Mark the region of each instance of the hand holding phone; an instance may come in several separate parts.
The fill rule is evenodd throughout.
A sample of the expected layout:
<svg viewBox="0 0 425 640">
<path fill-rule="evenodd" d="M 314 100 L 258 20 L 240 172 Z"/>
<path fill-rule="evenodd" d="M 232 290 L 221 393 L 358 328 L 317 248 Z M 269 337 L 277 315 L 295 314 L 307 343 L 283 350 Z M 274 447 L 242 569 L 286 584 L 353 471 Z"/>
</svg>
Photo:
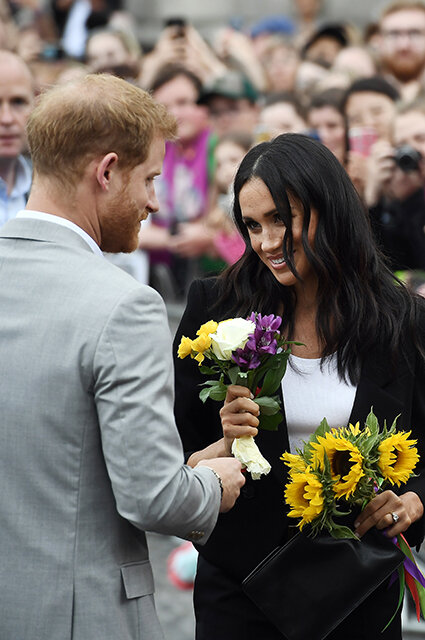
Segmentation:
<svg viewBox="0 0 425 640">
<path fill-rule="evenodd" d="M 349 145 L 349 150 L 358 153 L 367 158 L 370 154 L 373 144 L 377 141 L 378 137 L 376 130 L 368 127 L 354 127 L 349 129 L 348 135 Z"/>
<path fill-rule="evenodd" d="M 181 17 L 177 17 L 175 18 L 169 18 L 164 21 L 164 28 L 172 28 L 174 32 L 174 38 L 184 38 L 186 34 L 186 29 L 187 23 L 185 19 Z"/>
</svg>

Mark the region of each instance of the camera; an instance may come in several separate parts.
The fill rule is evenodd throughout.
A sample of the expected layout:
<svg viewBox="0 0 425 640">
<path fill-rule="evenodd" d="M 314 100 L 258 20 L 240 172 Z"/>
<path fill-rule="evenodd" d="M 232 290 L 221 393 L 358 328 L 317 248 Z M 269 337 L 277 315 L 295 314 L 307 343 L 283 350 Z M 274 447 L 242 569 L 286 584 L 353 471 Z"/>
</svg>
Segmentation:
<svg viewBox="0 0 425 640">
<path fill-rule="evenodd" d="M 407 173 L 419 170 L 419 164 L 422 157 L 421 153 L 414 148 L 409 145 L 403 145 L 395 149 L 394 160 L 396 164 L 403 172 Z"/>
</svg>

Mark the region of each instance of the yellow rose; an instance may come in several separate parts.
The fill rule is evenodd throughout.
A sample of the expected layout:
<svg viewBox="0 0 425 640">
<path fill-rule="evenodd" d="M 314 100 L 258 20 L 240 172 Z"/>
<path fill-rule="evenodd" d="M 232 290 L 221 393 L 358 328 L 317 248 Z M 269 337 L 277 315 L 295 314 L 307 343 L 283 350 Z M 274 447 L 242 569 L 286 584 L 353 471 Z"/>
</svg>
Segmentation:
<svg viewBox="0 0 425 640">
<path fill-rule="evenodd" d="M 192 346 L 193 350 L 199 352 L 197 353 L 202 353 L 208 349 L 210 347 L 211 343 L 211 338 L 208 334 L 204 333 L 206 334 L 201 334 L 192 342 Z"/>
<path fill-rule="evenodd" d="M 212 320 L 211 320 L 201 325 L 201 326 L 197 332 L 197 335 L 201 335 L 206 334 L 208 335 L 213 333 L 217 330 L 218 324 L 218 323 Z"/>
<path fill-rule="evenodd" d="M 180 344 L 178 348 L 178 358 L 183 359 L 192 353 L 192 341 L 190 338 L 183 336 L 181 340 Z"/>
</svg>

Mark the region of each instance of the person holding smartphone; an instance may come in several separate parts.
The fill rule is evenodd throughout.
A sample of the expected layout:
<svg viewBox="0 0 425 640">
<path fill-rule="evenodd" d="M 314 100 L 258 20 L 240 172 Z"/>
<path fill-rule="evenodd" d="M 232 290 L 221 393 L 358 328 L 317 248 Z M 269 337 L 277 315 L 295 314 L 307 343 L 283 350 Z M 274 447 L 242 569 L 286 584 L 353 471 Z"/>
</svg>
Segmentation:
<svg viewBox="0 0 425 640">
<path fill-rule="evenodd" d="M 425 224 L 425 207 L 424 190 L 425 164 L 421 156 L 425 156 L 425 145 L 421 144 L 421 133 L 425 123 L 425 116 L 421 115 L 423 107 L 420 103 L 402 107 L 398 104 L 400 99 L 398 91 L 383 78 L 377 76 L 357 80 L 346 91 L 343 107 L 348 123 L 349 150 L 347 170 L 369 209 L 373 231 L 379 245 L 386 255 L 390 266 L 394 271 L 425 268 L 425 242 L 423 229 Z M 417 115 L 409 115 L 412 110 Z"/>
<path fill-rule="evenodd" d="M 389 161 L 389 177 L 383 186 L 382 194 L 377 203 L 370 208 L 372 226 L 379 244 L 388 257 L 392 270 L 425 270 L 425 264 L 425 128 L 425 102 L 418 100 L 410 104 L 399 106 L 393 120 L 391 154 Z"/>
<path fill-rule="evenodd" d="M 355 80 L 346 91 L 342 104 L 342 109 L 347 121 L 349 150 L 348 155 L 347 170 L 357 189 L 369 207 L 375 205 L 379 199 L 384 185 L 391 176 L 393 164 L 392 159 L 393 152 L 390 142 L 392 121 L 395 113 L 396 103 L 400 97 L 398 91 L 380 75 Z"/>
</svg>

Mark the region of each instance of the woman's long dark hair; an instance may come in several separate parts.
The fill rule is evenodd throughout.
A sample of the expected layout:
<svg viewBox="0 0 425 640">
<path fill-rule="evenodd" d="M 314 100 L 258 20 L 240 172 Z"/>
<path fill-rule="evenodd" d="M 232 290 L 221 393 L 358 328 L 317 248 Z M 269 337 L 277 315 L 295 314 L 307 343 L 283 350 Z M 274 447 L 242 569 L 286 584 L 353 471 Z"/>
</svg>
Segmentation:
<svg viewBox="0 0 425 640">
<path fill-rule="evenodd" d="M 362 360 L 372 347 L 380 347 L 393 356 L 394 363 L 406 329 L 406 321 L 414 328 L 419 303 L 394 277 L 376 246 L 371 231 L 368 214 L 348 176 L 339 162 L 327 148 L 307 136 L 296 134 L 282 134 L 272 141 L 259 144 L 248 152 L 238 169 L 234 185 L 234 219 L 246 243 L 246 250 L 241 259 L 227 270 L 220 279 L 220 302 L 231 306 L 231 313 L 246 314 L 254 310 L 264 313 L 279 313 L 283 310 L 284 328 L 290 338 L 293 332 L 296 297 L 294 288 L 281 285 L 252 249 L 247 228 L 243 222 L 239 199 L 240 191 L 246 183 L 255 178 L 261 179 L 270 191 L 278 213 L 286 227 L 283 244 L 283 254 L 291 271 L 299 278 L 293 260 L 292 220 L 288 194 L 298 199 L 302 205 L 304 213 L 302 241 L 306 255 L 318 278 L 318 306 L 316 329 L 324 346 L 323 358 L 337 351 L 339 375 L 355 383 L 358 379 Z M 318 212 L 318 224 L 313 248 L 309 246 L 307 237 L 311 208 Z"/>
</svg>

